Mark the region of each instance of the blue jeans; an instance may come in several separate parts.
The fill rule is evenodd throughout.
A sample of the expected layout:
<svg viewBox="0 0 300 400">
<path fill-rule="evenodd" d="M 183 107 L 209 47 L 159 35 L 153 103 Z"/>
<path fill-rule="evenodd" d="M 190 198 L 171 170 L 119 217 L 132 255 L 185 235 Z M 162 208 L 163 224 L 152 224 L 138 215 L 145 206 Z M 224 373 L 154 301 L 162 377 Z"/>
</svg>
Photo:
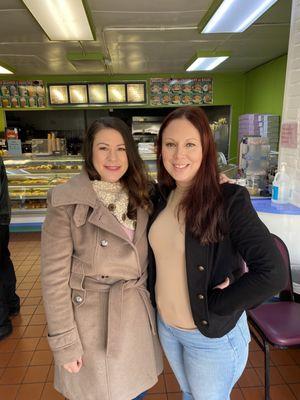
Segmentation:
<svg viewBox="0 0 300 400">
<path fill-rule="evenodd" d="M 247 323 L 246 313 L 243 313 L 236 325 L 229 333 L 220 338 L 210 338 L 203 336 L 198 329 L 190 330 L 186 330 L 174 328 L 168 325 L 158 316 L 158 331 L 161 344 L 171 367 L 177 379 L 183 394 L 183 400 L 229 400 L 231 390 L 241 375 L 247 363 L 250 335 Z"/>
<path fill-rule="evenodd" d="M 134 399 L 132 400 L 140 400 L 144 398 L 144 397 L 147 393 L 148 392 L 144 392 L 142 393 Z"/>
</svg>

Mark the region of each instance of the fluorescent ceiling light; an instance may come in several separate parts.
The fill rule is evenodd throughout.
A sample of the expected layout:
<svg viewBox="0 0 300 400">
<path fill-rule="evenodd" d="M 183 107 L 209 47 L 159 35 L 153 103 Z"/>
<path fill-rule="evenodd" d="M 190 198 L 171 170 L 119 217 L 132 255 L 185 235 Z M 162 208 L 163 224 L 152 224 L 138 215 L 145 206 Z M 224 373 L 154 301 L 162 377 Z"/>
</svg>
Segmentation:
<svg viewBox="0 0 300 400">
<path fill-rule="evenodd" d="M 186 71 L 190 72 L 191 71 L 209 71 L 214 69 L 215 68 L 227 59 L 229 58 L 229 54 L 218 54 L 216 53 L 211 55 L 202 53 L 198 51 L 191 61 L 190 65 L 186 68 Z"/>
<path fill-rule="evenodd" d="M 34 17 L 42 28 L 50 40 L 74 40 L 78 41 L 89 40 L 94 40 L 93 34 L 89 22 L 82 0 L 23 0 L 24 3 Z"/>
<path fill-rule="evenodd" d="M 233 32 L 235 33 L 244 31 L 252 24 L 274 4 L 278 1 L 276 0 L 223 0 L 223 1 L 216 11 L 206 24 L 202 31 L 201 21 L 199 27 L 202 32 L 200 33 L 224 33 Z"/>
<path fill-rule="evenodd" d="M 2 66 L 0 66 L 0 74 L 13 74 L 14 72 Z"/>
</svg>

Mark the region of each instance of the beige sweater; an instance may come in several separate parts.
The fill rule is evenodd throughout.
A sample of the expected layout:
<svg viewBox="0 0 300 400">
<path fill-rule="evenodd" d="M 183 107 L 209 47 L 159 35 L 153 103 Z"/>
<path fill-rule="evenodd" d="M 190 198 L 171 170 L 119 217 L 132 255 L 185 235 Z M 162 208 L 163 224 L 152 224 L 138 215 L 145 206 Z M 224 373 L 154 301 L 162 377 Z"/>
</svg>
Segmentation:
<svg viewBox="0 0 300 400">
<path fill-rule="evenodd" d="M 171 326 L 183 329 L 194 329 L 196 328 L 192 315 L 190 305 L 187 282 L 185 256 L 185 225 L 182 217 L 178 222 L 177 212 L 179 203 L 184 193 L 183 189 L 177 187 L 170 195 L 168 201 L 166 208 L 162 211 L 151 227 L 149 234 L 149 240 L 155 256 L 157 274 L 156 281 L 156 301 L 159 313 L 163 320 Z"/>
</svg>

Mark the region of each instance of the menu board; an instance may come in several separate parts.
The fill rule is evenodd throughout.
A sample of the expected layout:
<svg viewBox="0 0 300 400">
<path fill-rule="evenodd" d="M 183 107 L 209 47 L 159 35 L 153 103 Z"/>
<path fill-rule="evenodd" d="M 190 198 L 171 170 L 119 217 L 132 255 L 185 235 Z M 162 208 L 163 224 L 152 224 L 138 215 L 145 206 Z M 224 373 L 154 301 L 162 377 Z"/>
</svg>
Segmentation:
<svg viewBox="0 0 300 400">
<path fill-rule="evenodd" d="M 108 102 L 111 103 L 126 103 L 126 88 L 125 84 L 110 84 L 110 83 L 107 85 L 108 89 Z"/>
<path fill-rule="evenodd" d="M 87 90 L 87 86 L 85 85 L 69 85 L 70 101 L 71 104 L 84 104 L 88 103 Z"/>
<path fill-rule="evenodd" d="M 49 96 L 50 104 L 55 104 L 53 105 L 60 104 L 68 104 L 68 89 L 67 85 L 49 85 Z"/>
<path fill-rule="evenodd" d="M 43 81 L 39 80 L 29 81 L 6 81 L 2 80 L 0 83 L 0 100 L 2 108 L 22 108 L 41 107 L 45 107 L 45 89 Z"/>
<path fill-rule="evenodd" d="M 127 101 L 130 103 L 144 103 L 145 101 L 145 84 L 143 83 L 128 83 L 127 86 Z"/>
<path fill-rule="evenodd" d="M 180 105 L 203 104 L 213 104 L 213 79 L 209 77 L 204 78 L 186 79 L 168 79 L 154 78 L 150 80 L 150 105 Z"/>
<path fill-rule="evenodd" d="M 89 102 L 89 103 L 93 104 L 102 103 L 107 103 L 107 98 L 106 85 L 104 84 L 88 84 Z"/>
</svg>

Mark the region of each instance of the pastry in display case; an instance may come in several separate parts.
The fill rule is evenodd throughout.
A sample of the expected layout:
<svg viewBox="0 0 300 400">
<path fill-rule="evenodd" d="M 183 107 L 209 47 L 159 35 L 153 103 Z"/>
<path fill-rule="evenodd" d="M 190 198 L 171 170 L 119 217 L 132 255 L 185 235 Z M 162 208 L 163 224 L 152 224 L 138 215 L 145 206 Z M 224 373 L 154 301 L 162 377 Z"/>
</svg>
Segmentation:
<svg viewBox="0 0 300 400">
<path fill-rule="evenodd" d="M 32 226 L 40 229 L 46 214 L 46 202 L 48 190 L 52 187 L 67 182 L 70 177 L 80 172 L 82 165 L 82 156 L 46 156 L 27 155 L 16 157 L 4 157 L 4 162 L 7 172 L 12 211 L 12 220 L 11 222 L 12 230 L 21 231 L 26 227 L 26 230 Z"/>
</svg>

